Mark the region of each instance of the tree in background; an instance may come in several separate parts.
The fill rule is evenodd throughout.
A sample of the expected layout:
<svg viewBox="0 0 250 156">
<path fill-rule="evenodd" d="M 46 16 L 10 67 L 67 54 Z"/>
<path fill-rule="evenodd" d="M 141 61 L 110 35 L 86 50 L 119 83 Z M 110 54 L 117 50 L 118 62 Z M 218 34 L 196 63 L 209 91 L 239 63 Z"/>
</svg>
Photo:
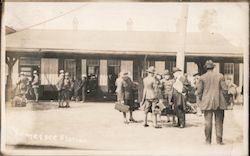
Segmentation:
<svg viewBox="0 0 250 156">
<path fill-rule="evenodd" d="M 217 11 L 213 9 L 211 10 L 204 10 L 204 11 L 200 17 L 200 21 L 199 22 L 198 27 L 201 32 L 210 32 L 217 28 L 216 21 L 215 23 L 217 16 Z"/>
</svg>

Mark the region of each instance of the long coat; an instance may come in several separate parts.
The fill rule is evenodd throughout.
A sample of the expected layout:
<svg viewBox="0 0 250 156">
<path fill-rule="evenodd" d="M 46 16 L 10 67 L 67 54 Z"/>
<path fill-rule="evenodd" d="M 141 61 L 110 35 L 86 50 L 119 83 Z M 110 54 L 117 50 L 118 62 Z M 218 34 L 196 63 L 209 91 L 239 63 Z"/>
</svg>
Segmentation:
<svg viewBox="0 0 250 156">
<path fill-rule="evenodd" d="M 175 107 L 179 107 L 183 110 L 185 110 L 186 102 L 187 98 L 186 100 L 186 95 L 184 94 L 187 94 L 188 90 L 188 84 L 186 84 L 184 80 L 186 79 L 182 76 L 181 76 L 174 81 L 179 81 L 179 83 L 181 83 L 183 87 L 182 88 L 181 90 L 177 90 L 177 89 L 173 87 L 173 102 L 175 105 Z M 177 82 L 173 83 L 175 84 Z"/>
<path fill-rule="evenodd" d="M 136 89 L 136 85 L 134 83 L 129 77 L 125 77 L 124 79 L 123 77 L 122 86 L 122 91 L 124 91 L 124 99 L 129 100 L 133 100 L 134 96 L 133 94 L 135 89 Z"/>
<path fill-rule="evenodd" d="M 223 93 L 227 92 L 227 88 L 223 75 L 219 73 L 217 73 L 213 71 L 206 71 L 208 72 L 201 76 L 197 86 L 197 94 L 200 101 L 200 106 L 201 110 L 212 110 L 223 109 L 221 110 L 227 109 L 227 103 Z"/>
</svg>

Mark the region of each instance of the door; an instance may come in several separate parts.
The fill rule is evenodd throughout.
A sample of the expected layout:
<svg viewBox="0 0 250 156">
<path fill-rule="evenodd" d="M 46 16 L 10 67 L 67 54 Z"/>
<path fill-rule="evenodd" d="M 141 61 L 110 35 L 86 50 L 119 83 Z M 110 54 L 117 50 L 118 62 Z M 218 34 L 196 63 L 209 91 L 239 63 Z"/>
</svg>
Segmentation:
<svg viewBox="0 0 250 156">
<path fill-rule="evenodd" d="M 121 61 L 119 60 L 108 60 L 108 93 L 113 94 L 115 94 L 116 87 L 115 82 L 118 77 L 120 71 Z"/>
<path fill-rule="evenodd" d="M 99 76 L 100 64 L 99 60 L 95 59 L 88 59 L 86 64 L 87 64 L 87 93 L 90 98 L 95 96 L 99 88 L 98 85 Z"/>
</svg>

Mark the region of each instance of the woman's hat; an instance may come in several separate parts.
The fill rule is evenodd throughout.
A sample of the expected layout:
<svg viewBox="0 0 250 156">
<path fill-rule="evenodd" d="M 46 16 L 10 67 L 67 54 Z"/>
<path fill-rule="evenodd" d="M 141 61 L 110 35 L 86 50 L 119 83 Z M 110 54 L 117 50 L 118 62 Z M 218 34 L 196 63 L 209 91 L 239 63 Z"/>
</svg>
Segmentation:
<svg viewBox="0 0 250 156">
<path fill-rule="evenodd" d="M 170 75 L 170 74 L 169 70 L 165 70 L 163 74 L 164 75 Z"/>
<path fill-rule="evenodd" d="M 67 72 L 66 71 L 65 76 L 69 76 L 69 73 Z"/>
<path fill-rule="evenodd" d="M 33 74 L 37 74 L 37 71 L 35 70 L 34 69 Z"/>
<path fill-rule="evenodd" d="M 215 67 L 215 65 L 212 60 L 207 60 L 205 64 L 205 66 L 207 69 L 211 69 Z"/>
<path fill-rule="evenodd" d="M 177 67 L 173 67 L 172 72 L 174 73 L 179 71 L 183 71 L 181 69 Z"/>
<path fill-rule="evenodd" d="M 150 66 L 146 71 L 150 73 L 155 73 L 155 69 L 154 66 Z"/>
<path fill-rule="evenodd" d="M 60 70 L 59 74 L 60 72 L 60 74 L 65 72 L 63 71 L 65 70 Z"/>
</svg>

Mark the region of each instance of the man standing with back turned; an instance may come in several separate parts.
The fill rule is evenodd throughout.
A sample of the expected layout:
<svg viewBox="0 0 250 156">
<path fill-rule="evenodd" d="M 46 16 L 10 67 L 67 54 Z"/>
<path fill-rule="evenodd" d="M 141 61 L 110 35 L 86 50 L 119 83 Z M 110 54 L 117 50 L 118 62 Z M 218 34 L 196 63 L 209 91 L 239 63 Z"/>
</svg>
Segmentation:
<svg viewBox="0 0 250 156">
<path fill-rule="evenodd" d="M 203 112 L 204 110 L 205 124 L 205 130 L 206 144 L 211 144 L 212 132 L 212 125 L 213 113 L 215 116 L 215 120 L 216 138 L 217 144 L 218 144 L 222 145 L 223 143 L 222 136 L 223 138 L 223 126 L 224 114 L 224 110 L 227 109 L 227 103 L 223 95 L 223 91 L 225 93 L 227 92 L 227 88 L 222 74 L 214 72 L 213 70 L 215 65 L 214 64 L 211 60 L 207 60 L 209 61 L 206 61 L 205 66 L 207 70 L 207 72 L 201 76 L 197 86 L 197 93 L 198 97 L 200 100 L 200 107 Z"/>
</svg>

